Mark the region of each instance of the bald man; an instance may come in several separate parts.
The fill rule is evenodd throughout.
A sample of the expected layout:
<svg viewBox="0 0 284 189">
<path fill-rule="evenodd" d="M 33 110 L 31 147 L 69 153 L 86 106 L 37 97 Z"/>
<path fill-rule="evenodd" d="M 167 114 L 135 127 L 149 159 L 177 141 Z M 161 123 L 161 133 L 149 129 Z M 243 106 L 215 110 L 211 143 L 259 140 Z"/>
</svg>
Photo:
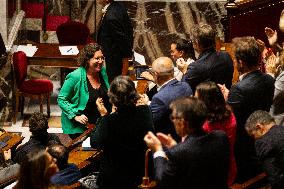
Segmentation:
<svg viewBox="0 0 284 189">
<path fill-rule="evenodd" d="M 158 91 L 153 97 L 151 101 L 150 106 L 152 112 L 155 129 L 156 132 L 161 132 L 165 134 L 171 134 L 173 138 L 179 141 L 180 139 L 176 133 L 175 129 L 169 117 L 170 115 L 170 111 L 169 106 L 172 101 L 180 97 L 188 96 L 192 95 L 192 91 L 190 86 L 185 82 L 178 81 L 174 77 L 174 67 L 173 63 L 171 59 L 167 57 L 161 57 L 157 59 L 152 63 L 152 69 L 155 82 L 158 86 L 157 91 Z"/>
</svg>

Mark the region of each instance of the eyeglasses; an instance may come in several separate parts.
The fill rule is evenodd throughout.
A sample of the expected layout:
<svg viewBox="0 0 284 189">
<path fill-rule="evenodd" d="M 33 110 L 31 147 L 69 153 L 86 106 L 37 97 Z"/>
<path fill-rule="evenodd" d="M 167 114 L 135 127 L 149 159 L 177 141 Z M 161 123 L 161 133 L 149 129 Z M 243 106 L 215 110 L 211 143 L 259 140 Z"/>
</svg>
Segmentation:
<svg viewBox="0 0 284 189">
<path fill-rule="evenodd" d="M 100 61 L 104 61 L 105 59 L 105 57 L 97 57 L 93 59 L 96 59 L 94 60 Z"/>
</svg>

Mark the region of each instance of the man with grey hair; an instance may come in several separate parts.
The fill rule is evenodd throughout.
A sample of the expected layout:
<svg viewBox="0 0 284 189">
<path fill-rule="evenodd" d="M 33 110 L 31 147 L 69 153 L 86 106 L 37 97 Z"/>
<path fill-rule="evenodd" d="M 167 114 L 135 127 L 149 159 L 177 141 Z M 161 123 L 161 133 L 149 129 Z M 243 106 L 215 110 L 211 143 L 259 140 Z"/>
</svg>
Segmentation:
<svg viewBox="0 0 284 189">
<path fill-rule="evenodd" d="M 155 82 L 158 86 L 157 91 L 158 91 L 153 97 L 151 101 L 150 106 L 152 112 L 155 130 L 157 132 L 161 132 L 167 134 L 171 134 L 177 141 L 179 138 L 175 131 L 174 127 L 172 123 L 169 118 L 170 112 L 169 106 L 172 101 L 180 97 L 188 96 L 192 95 L 192 91 L 190 86 L 187 83 L 179 81 L 174 78 L 174 67 L 173 63 L 171 59 L 167 57 L 160 57 L 153 62 L 152 67 L 153 74 Z"/>
<path fill-rule="evenodd" d="M 284 189 L 284 127 L 276 125 L 274 118 L 267 112 L 262 110 L 258 110 L 250 115 L 246 122 L 245 128 L 249 135 L 253 137 L 256 141 L 255 140 L 255 145 L 256 153 L 258 157 L 262 164 L 263 170 L 267 173 L 269 181 L 273 189 Z"/>
<path fill-rule="evenodd" d="M 233 75 L 233 62 L 230 56 L 227 52 L 223 51 L 217 52 L 215 49 L 215 39 L 216 35 L 215 32 L 211 26 L 207 24 L 199 24 L 192 28 L 191 33 L 191 38 L 194 50 L 199 54 L 198 59 L 194 62 L 190 64 L 187 70 L 182 79 L 184 81 L 188 82 L 194 92 L 197 85 L 205 81 L 213 81 L 220 84 L 225 84 L 227 88 L 231 87 Z"/>
</svg>

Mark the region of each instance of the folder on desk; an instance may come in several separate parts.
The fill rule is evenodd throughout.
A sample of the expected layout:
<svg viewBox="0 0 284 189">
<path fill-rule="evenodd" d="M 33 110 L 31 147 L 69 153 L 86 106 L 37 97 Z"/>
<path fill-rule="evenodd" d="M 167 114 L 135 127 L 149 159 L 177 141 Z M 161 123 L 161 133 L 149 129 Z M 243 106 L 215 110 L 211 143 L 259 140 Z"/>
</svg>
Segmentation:
<svg viewBox="0 0 284 189">
<path fill-rule="evenodd" d="M 59 48 L 61 55 L 77 55 L 79 52 L 78 48 L 76 47 L 78 46 L 59 46 Z"/>
<path fill-rule="evenodd" d="M 33 57 L 33 56 L 36 52 L 38 48 L 36 46 L 28 45 L 20 45 L 18 46 L 16 51 L 18 52 L 19 51 L 23 51 L 26 55 L 28 57 Z"/>
</svg>

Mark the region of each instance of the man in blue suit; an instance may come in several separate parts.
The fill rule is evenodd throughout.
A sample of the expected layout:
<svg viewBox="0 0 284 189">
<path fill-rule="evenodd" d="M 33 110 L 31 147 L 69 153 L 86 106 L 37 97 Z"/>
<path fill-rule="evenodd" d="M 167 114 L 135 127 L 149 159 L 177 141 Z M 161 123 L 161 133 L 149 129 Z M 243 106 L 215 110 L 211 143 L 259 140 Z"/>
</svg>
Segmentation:
<svg viewBox="0 0 284 189">
<path fill-rule="evenodd" d="M 173 125 L 169 118 L 170 112 L 169 106 L 172 101 L 180 97 L 188 96 L 192 95 L 192 91 L 190 86 L 185 82 L 180 82 L 174 78 L 174 67 L 173 63 L 171 59 L 167 57 L 160 57 L 154 61 L 152 65 L 152 69 L 155 81 L 158 87 L 157 89 L 158 91 L 153 97 L 151 101 L 150 106 L 152 112 L 155 130 L 157 132 L 162 132 L 166 134 L 171 134 L 177 141 L 179 137 L 176 133 Z"/>
</svg>

